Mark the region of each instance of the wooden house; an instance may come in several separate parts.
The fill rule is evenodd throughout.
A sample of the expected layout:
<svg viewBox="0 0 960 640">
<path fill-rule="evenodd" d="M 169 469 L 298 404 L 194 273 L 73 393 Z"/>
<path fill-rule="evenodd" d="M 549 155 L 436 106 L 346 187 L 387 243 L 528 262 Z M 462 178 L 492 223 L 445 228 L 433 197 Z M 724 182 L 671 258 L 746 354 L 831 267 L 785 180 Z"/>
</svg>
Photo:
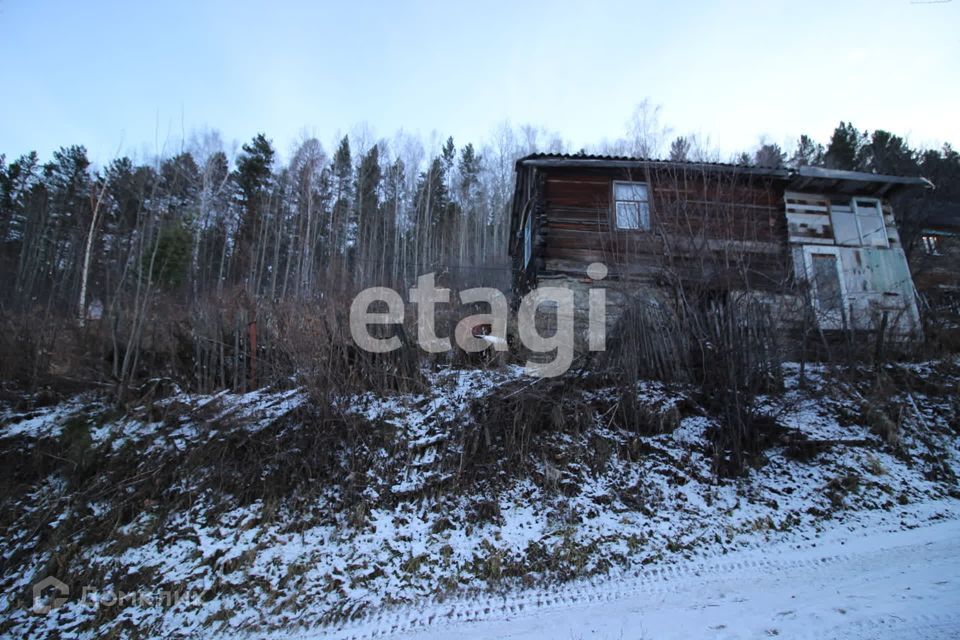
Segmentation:
<svg viewBox="0 0 960 640">
<path fill-rule="evenodd" d="M 796 325 L 811 317 L 819 330 L 874 330 L 881 326 L 898 333 L 913 334 L 920 330 L 914 286 L 888 198 L 899 190 L 932 186 L 924 178 L 882 175 L 817 168 L 756 167 L 714 163 L 678 162 L 607 156 L 534 154 L 517 161 L 510 236 L 514 275 L 514 293 L 518 298 L 535 287 L 563 286 L 581 290 L 600 284 L 586 275 L 591 263 L 606 265 L 608 318 L 615 319 L 619 308 L 631 301 L 661 306 L 694 289 L 701 297 L 738 295 L 764 301 L 785 325 Z"/>
</svg>

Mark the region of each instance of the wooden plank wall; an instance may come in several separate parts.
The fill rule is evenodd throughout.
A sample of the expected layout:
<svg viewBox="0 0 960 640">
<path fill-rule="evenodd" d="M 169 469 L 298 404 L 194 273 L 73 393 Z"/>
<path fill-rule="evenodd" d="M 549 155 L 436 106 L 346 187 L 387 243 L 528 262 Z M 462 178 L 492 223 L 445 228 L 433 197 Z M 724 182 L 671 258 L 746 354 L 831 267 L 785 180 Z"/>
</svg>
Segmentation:
<svg viewBox="0 0 960 640">
<path fill-rule="evenodd" d="M 583 274 L 589 262 L 604 262 L 614 275 L 651 284 L 662 284 L 665 279 L 739 278 L 748 288 L 771 289 L 781 286 L 789 270 L 783 209 L 783 193 L 771 182 L 745 175 L 735 176 L 666 170 L 640 174 L 616 170 L 602 171 L 552 168 L 543 170 L 544 194 L 536 250 L 542 273 Z M 616 230 L 611 209 L 612 181 L 632 179 L 649 183 L 651 198 L 651 231 Z"/>
</svg>

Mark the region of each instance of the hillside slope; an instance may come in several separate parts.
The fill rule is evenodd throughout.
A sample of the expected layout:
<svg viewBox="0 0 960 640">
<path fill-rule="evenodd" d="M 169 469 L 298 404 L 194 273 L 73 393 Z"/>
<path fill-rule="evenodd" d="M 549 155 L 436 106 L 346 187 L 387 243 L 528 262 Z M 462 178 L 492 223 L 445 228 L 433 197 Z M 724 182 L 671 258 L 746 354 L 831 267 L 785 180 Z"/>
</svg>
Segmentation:
<svg viewBox="0 0 960 640">
<path fill-rule="evenodd" d="M 322 398 L 297 388 L 200 397 L 176 394 L 119 412 L 90 394 L 47 406 L 8 405 L 0 416 L 3 493 L 0 587 L 15 598 L 0 605 L 0 633 L 25 637 L 206 637 L 213 634 L 357 633 L 403 631 L 410 606 L 472 619 L 478 602 L 494 602 L 510 593 L 552 594 L 560 584 L 671 572 L 746 550 L 814 548 L 826 532 L 896 531 L 960 517 L 957 362 L 891 366 L 881 377 L 809 369 L 802 389 L 797 368 L 788 365 L 784 391 L 758 402 L 771 425 L 767 449 L 743 478 L 716 477 L 707 432 L 718 423 L 685 388 L 645 382 L 636 389 L 645 424 L 618 424 L 613 418 L 616 398 L 600 381 L 576 381 L 561 388 L 524 378 L 519 368 L 444 370 L 428 373 L 419 392 Z M 33 611 L 31 584 L 52 575 L 70 586 L 65 603 L 40 616 Z"/>
</svg>

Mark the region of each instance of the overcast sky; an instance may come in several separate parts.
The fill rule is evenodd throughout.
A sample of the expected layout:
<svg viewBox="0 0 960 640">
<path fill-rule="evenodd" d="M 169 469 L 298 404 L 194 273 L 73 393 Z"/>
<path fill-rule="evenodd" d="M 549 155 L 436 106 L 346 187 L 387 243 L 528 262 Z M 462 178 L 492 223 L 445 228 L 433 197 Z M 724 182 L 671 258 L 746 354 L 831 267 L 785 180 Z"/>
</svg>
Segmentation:
<svg viewBox="0 0 960 640">
<path fill-rule="evenodd" d="M 228 140 L 244 141 L 263 130 L 284 153 L 305 129 L 328 144 L 336 133 L 366 122 L 377 135 L 388 137 L 401 128 L 411 133 L 453 135 L 458 143 L 484 140 L 501 121 L 542 126 L 581 146 L 621 136 L 634 105 L 646 97 L 662 106 L 662 119 L 678 133 L 699 132 L 726 153 L 755 147 L 760 135 L 783 145 L 805 131 L 824 142 L 841 118 L 865 129 L 885 128 L 906 136 L 914 146 L 960 141 L 960 2 L 913 4 L 908 0 L 609 2 L 588 1 L 420 2 L 350 0 L 346 2 L 132 2 L 0 0 L 0 152 L 11 158 L 33 148 L 45 159 L 60 145 L 85 144 L 96 162 L 123 152 L 179 143 L 181 132 L 213 126 Z"/>
</svg>

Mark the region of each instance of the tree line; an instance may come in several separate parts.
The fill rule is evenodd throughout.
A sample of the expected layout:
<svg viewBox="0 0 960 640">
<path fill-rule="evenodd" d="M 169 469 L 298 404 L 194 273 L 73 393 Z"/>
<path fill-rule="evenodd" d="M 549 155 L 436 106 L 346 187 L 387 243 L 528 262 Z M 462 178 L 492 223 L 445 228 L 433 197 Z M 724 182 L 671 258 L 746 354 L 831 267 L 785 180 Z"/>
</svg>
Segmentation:
<svg viewBox="0 0 960 640">
<path fill-rule="evenodd" d="M 55 368 L 65 327 L 88 328 L 94 320 L 101 347 L 84 375 L 129 383 L 146 375 L 155 364 L 144 353 L 145 346 L 163 343 L 156 328 L 165 322 L 185 338 L 165 347 L 191 371 L 192 386 L 201 389 L 248 384 L 245 371 L 257 351 L 243 327 L 272 306 L 322 303 L 366 286 L 408 287 L 419 274 L 436 271 L 451 285 L 486 284 L 509 287 L 508 232 L 515 160 L 534 151 L 569 152 L 572 145 L 539 128 L 501 126 L 486 143 L 458 145 L 449 137 L 431 153 L 419 138 L 402 135 L 370 143 L 344 135 L 329 152 L 317 138 L 303 139 L 284 162 L 266 134 L 257 134 L 231 158 L 217 134 L 200 136 L 178 152 L 144 162 L 124 156 L 94 168 L 83 146 L 63 146 L 45 163 L 33 151 L 11 160 L 0 154 L 0 268 L 0 309 L 12 353 L 25 329 L 36 345 L 24 351 L 33 359 L 17 370 L 0 372 L 7 378 L 31 378 Z M 911 149 L 903 138 L 881 130 L 866 132 L 842 121 L 825 145 L 803 135 L 788 153 L 768 142 L 728 160 L 751 165 L 819 165 L 841 169 L 926 176 L 939 186 L 932 199 L 960 201 L 960 157 L 949 144 L 937 149 Z M 669 157 L 673 160 L 719 160 L 721 155 L 691 136 L 675 137 L 670 144 L 646 102 L 634 117 L 624 138 L 597 146 L 590 152 Z M 182 366 L 164 359 L 166 369 Z"/>
</svg>

